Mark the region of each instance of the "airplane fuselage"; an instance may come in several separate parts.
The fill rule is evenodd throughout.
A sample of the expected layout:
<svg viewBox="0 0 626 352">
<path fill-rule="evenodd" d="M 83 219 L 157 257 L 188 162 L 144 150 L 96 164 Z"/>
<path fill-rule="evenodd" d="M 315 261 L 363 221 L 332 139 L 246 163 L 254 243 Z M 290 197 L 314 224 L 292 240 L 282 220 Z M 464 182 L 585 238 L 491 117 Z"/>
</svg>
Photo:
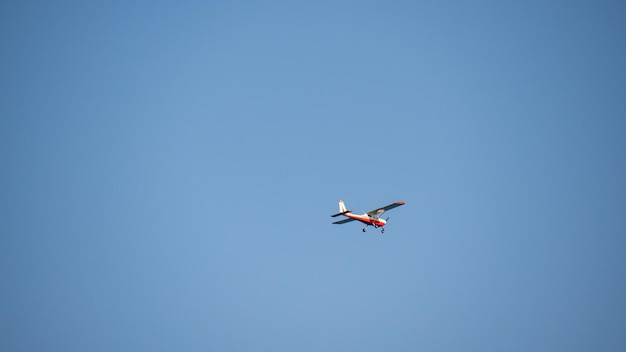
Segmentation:
<svg viewBox="0 0 626 352">
<path fill-rule="evenodd" d="M 348 213 L 346 214 L 342 214 L 345 216 L 352 219 L 357 220 L 367 225 L 371 225 L 375 227 L 381 227 L 386 225 L 386 221 L 383 219 L 368 216 L 367 214 L 359 215 Z"/>
</svg>

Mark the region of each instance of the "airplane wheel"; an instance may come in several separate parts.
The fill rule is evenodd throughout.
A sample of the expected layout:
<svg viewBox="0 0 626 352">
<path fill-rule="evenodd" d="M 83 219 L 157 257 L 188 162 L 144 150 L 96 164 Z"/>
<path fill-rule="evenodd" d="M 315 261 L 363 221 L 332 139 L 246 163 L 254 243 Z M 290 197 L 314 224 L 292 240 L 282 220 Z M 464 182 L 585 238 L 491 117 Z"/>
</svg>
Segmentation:
<svg viewBox="0 0 626 352">
<path fill-rule="evenodd" d="M 384 227 L 382 230 L 381 228 L 381 233 L 384 233 L 385 232 Z"/>
<path fill-rule="evenodd" d="M 363 228 L 362 231 L 365 232 L 366 232 L 366 228 Z"/>
</svg>

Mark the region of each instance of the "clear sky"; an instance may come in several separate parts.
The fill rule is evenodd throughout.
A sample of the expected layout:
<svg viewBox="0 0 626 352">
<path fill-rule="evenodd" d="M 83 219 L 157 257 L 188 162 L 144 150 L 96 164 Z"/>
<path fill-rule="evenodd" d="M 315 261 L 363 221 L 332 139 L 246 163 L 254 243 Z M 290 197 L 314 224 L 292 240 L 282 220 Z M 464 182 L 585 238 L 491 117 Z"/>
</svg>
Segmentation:
<svg viewBox="0 0 626 352">
<path fill-rule="evenodd" d="M 626 351 L 626 5 L 619 1 L 240 1 L 5 1 L 0 4 L 0 351 Z M 339 198 L 359 213 L 400 200 L 407 204 L 390 212 L 385 234 L 371 228 L 364 235 L 359 224 L 331 225 Z"/>
</svg>

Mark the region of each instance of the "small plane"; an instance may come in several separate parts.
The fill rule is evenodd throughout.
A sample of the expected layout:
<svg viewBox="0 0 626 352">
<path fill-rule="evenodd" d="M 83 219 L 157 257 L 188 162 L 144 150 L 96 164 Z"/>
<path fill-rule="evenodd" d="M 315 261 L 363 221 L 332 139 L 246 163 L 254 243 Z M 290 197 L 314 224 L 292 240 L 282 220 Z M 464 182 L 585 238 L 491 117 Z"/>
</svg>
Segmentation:
<svg viewBox="0 0 626 352">
<path fill-rule="evenodd" d="M 347 219 L 342 220 L 331 223 L 334 224 L 342 224 L 356 220 L 357 220 L 367 225 L 361 231 L 366 232 L 368 226 L 374 226 L 374 228 L 381 227 L 381 233 L 384 233 L 384 227 L 386 224 L 389 217 L 386 219 L 381 219 L 380 216 L 386 211 L 397 207 L 405 204 L 405 202 L 396 202 L 380 208 L 368 212 L 361 215 L 353 214 L 351 210 L 347 210 L 343 200 L 338 200 L 340 213 L 334 214 L 330 217 L 336 217 L 342 215 L 347 217 Z"/>
</svg>

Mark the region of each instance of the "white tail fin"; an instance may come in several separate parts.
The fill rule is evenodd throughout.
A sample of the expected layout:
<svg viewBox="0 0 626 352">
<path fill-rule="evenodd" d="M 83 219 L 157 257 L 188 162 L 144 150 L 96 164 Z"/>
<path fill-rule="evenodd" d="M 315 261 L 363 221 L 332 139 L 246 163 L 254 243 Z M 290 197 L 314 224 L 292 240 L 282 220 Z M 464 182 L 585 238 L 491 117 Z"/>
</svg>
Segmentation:
<svg viewBox="0 0 626 352">
<path fill-rule="evenodd" d="M 344 214 L 349 213 L 353 210 L 347 210 L 347 209 L 344 204 L 343 200 L 339 200 L 339 213 L 331 215 L 331 217 L 336 217 L 342 215 L 346 215 Z"/>
<path fill-rule="evenodd" d="M 339 212 L 342 213 L 346 212 L 347 210 L 347 209 L 343 201 L 344 200 L 340 200 L 338 201 L 339 205 Z"/>
</svg>

